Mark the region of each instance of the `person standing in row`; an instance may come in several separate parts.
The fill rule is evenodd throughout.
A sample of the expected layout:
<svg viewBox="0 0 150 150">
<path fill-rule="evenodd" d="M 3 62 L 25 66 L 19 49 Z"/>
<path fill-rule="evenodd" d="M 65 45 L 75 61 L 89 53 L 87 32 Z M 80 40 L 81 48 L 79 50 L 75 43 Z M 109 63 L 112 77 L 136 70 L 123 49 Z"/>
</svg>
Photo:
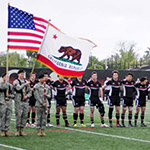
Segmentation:
<svg viewBox="0 0 150 150">
<path fill-rule="evenodd" d="M 74 111 L 73 115 L 74 123 L 73 127 L 77 127 L 78 112 L 80 112 L 80 121 L 81 125 L 79 126 L 84 127 L 86 127 L 86 125 L 84 125 L 84 115 L 85 99 L 85 89 L 87 84 L 86 80 L 82 79 L 82 77 L 77 77 L 76 79 L 71 82 L 71 86 L 73 87 L 73 101 Z"/>
<path fill-rule="evenodd" d="M 29 106 L 28 113 L 28 117 L 26 125 L 28 127 L 30 127 L 30 124 L 31 126 L 32 127 L 33 127 L 37 126 L 35 124 L 35 119 L 36 113 L 34 112 L 36 112 L 35 108 L 36 98 L 35 100 L 33 89 L 34 85 L 38 83 L 39 82 L 36 78 L 36 73 L 33 72 L 31 76 L 30 85 L 31 90 L 32 88 L 31 92 L 32 90 L 32 94 L 30 98 L 29 99 Z M 32 109 L 32 115 L 31 116 L 32 120 L 32 124 L 31 124 L 30 123 L 30 113 Z"/>
<path fill-rule="evenodd" d="M 70 127 L 70 123 L 69 125 L 66 112 L 67 107 L 66 94 L 66 90 L 67 90 L 69 85 L 68 84 L 66 80 L 65 81 L 63 76 L 58 76 L 58 80 L 56 80 L 53 84 L 54 89 L 55 87 L 55 94 L 56 110 L 56 123 L 58 127 L 60 124 L 60 111 L 62 108 L 63 118 L 65 122 L 65 126 L 67 127 Z"/>
<path fill-rule="evenodd" d="M 18 136 L 25 136 L 27 135 L 23 133 L 23 128 L 25 127 L 28 115 L 29 99 L 30 95 L 31 97 L 31 92 L 30 87 L 26 87 L 30 84 L 30 82 L 24 79 L 24 75 L 25 71 L 23 70 L 19 70 L 18 73 L 18 78 L 16 80 L 15 79 L 13 83 L 15 94 L 15 100 L 14 98 L 15 103 L 15 107 L 16 123 L 16 127 L 17 131 L 15 135 Z"/>
<path fill-rule="evenodd" d="M 105 111 L 103 103 L 103 92 L 102 87 L 100 83 L 97 79 L 97 72 L 93 71 L 91 74 L 91 77 L 87 84 L 89 88 L 90 92 L 90 98 L 89 102 L 90 108 L 90 115 L 91 123 L 91 127 L 95 127 L 94 120 L 94 107 L 95 105 L 98 110 L 100 114 L 101 122 L 101 126 L 104 127 L 108 127 L 104 122 L 104 117 Z"/>
<path fill-rule="evenodd" d="M 47 109 L 48 98 L 52 97 L 51 96 L 50 89 L 48 85 L 46 84 L 44 74 L 41 74 L 39 77 L 39 83 L 37 83 L 34 87 L 34 94 L 36 101 L 36 105 L 35 103 L 36 108 L 37 120 L 37 135 L 40 136 L 46 136 L 46 133 L 45 135 L 44 131 L 46 127 L 46 123 Z"/>
</svg>

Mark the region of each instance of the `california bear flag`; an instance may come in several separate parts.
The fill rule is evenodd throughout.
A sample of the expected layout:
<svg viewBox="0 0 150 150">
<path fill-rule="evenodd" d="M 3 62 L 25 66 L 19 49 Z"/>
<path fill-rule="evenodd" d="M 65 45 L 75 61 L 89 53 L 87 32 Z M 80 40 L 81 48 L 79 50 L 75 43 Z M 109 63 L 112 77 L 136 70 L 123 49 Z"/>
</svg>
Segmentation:
<svg viewBox="0 0 150 150">
<path fill-rule="evenodd" d="M 47 32 L 45 36 L 41 50 L 40 49 L 37 56 L 37 60 L 44 64 L 52 70 L 58 74 L 63 76 L 70 77 L 77 77 L 82 76 L 87 66 L 88 65 L 90 52 L 95 45 L 95 44 L 88 40 L 83 39 L 79 38 L 73 38 L 63 33 L 54 26 L 51 24 L 49 24 L 47 28 Z"/>
</svg>

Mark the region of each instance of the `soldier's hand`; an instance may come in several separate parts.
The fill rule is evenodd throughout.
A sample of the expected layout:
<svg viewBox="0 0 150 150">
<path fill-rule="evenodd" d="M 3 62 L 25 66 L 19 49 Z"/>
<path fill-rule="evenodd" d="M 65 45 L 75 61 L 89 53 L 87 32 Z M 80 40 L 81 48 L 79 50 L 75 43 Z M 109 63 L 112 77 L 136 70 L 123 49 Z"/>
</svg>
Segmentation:
<svg viewBox="0 0 150 150">
<path fill-rule="evenodd" d="M 27 96 L 24 96 L 23 99 L 24 100 L 28 98 Z"/>
<path fill-rule="evenodd" d="M 31 84 L 30 83 L 30 81 L 28 81 L 24 84 L 27 85 Z"/>
<path fill-rule="evenodd" d="M 43 106 L 46 107 L 46 103 L 43 103 Z"/>
</svg>

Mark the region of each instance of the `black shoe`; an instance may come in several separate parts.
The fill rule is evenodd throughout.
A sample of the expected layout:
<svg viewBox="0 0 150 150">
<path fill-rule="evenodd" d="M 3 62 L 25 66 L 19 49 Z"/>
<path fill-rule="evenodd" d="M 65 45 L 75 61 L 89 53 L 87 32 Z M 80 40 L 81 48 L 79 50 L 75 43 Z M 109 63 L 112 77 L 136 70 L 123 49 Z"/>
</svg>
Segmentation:
<svg viewBox="0 0 150 150">
<path fill-rule="evenodd" d="M 113 127 L 111 123 L 110 122 L 109 126 L 111 129 Z"/>
<path fill-rule="evenodd" d="M 124 123 L 123 122 L 122 127 L 126 127 Z"/>
<path fill-rule="evenodd" d="M 131 123 L 127 126 L 129 127 L 133 127 L 133 125 Z"/>
<path fill-rule="evenodd" d="M 146 127 L 148 126 L 143 123 L 141 123 L 141 127 Z"/>
<path fill-rule="evenodd" d="M 116 127 L 123 127 L 119 124 L 117 124 Z"/>
</svg>

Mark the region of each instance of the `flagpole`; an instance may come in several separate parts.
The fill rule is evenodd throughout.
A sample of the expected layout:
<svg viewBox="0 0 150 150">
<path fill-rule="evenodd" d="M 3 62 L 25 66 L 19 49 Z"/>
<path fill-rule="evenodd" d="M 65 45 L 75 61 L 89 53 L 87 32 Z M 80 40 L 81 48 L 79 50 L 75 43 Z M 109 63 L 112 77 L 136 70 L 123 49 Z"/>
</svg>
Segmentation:
<svg viewBox="0 0 150 150">
<path fill-rule="evenodd" d="M 29 82 L 31 79 L 32 73 L 34 72 L 36 63 L 37 61 L 37 57 L 38 53 L 40 53 L 41 50 L 46 37 L 48 30 L 49 26 L 49 22 L 46 28 L 45 34 L 42 41 L 41 45 L 37 54 L 36 56 L 36 60 L 34 62 L 31 72 L 29 78 Z M 28 85 L 25 92 L 24 97 L 26 95 L 29 88 L 29 85 Z M 49 19 L 49 21 L 50 21 L 50 20 Z"/>
</svg>

